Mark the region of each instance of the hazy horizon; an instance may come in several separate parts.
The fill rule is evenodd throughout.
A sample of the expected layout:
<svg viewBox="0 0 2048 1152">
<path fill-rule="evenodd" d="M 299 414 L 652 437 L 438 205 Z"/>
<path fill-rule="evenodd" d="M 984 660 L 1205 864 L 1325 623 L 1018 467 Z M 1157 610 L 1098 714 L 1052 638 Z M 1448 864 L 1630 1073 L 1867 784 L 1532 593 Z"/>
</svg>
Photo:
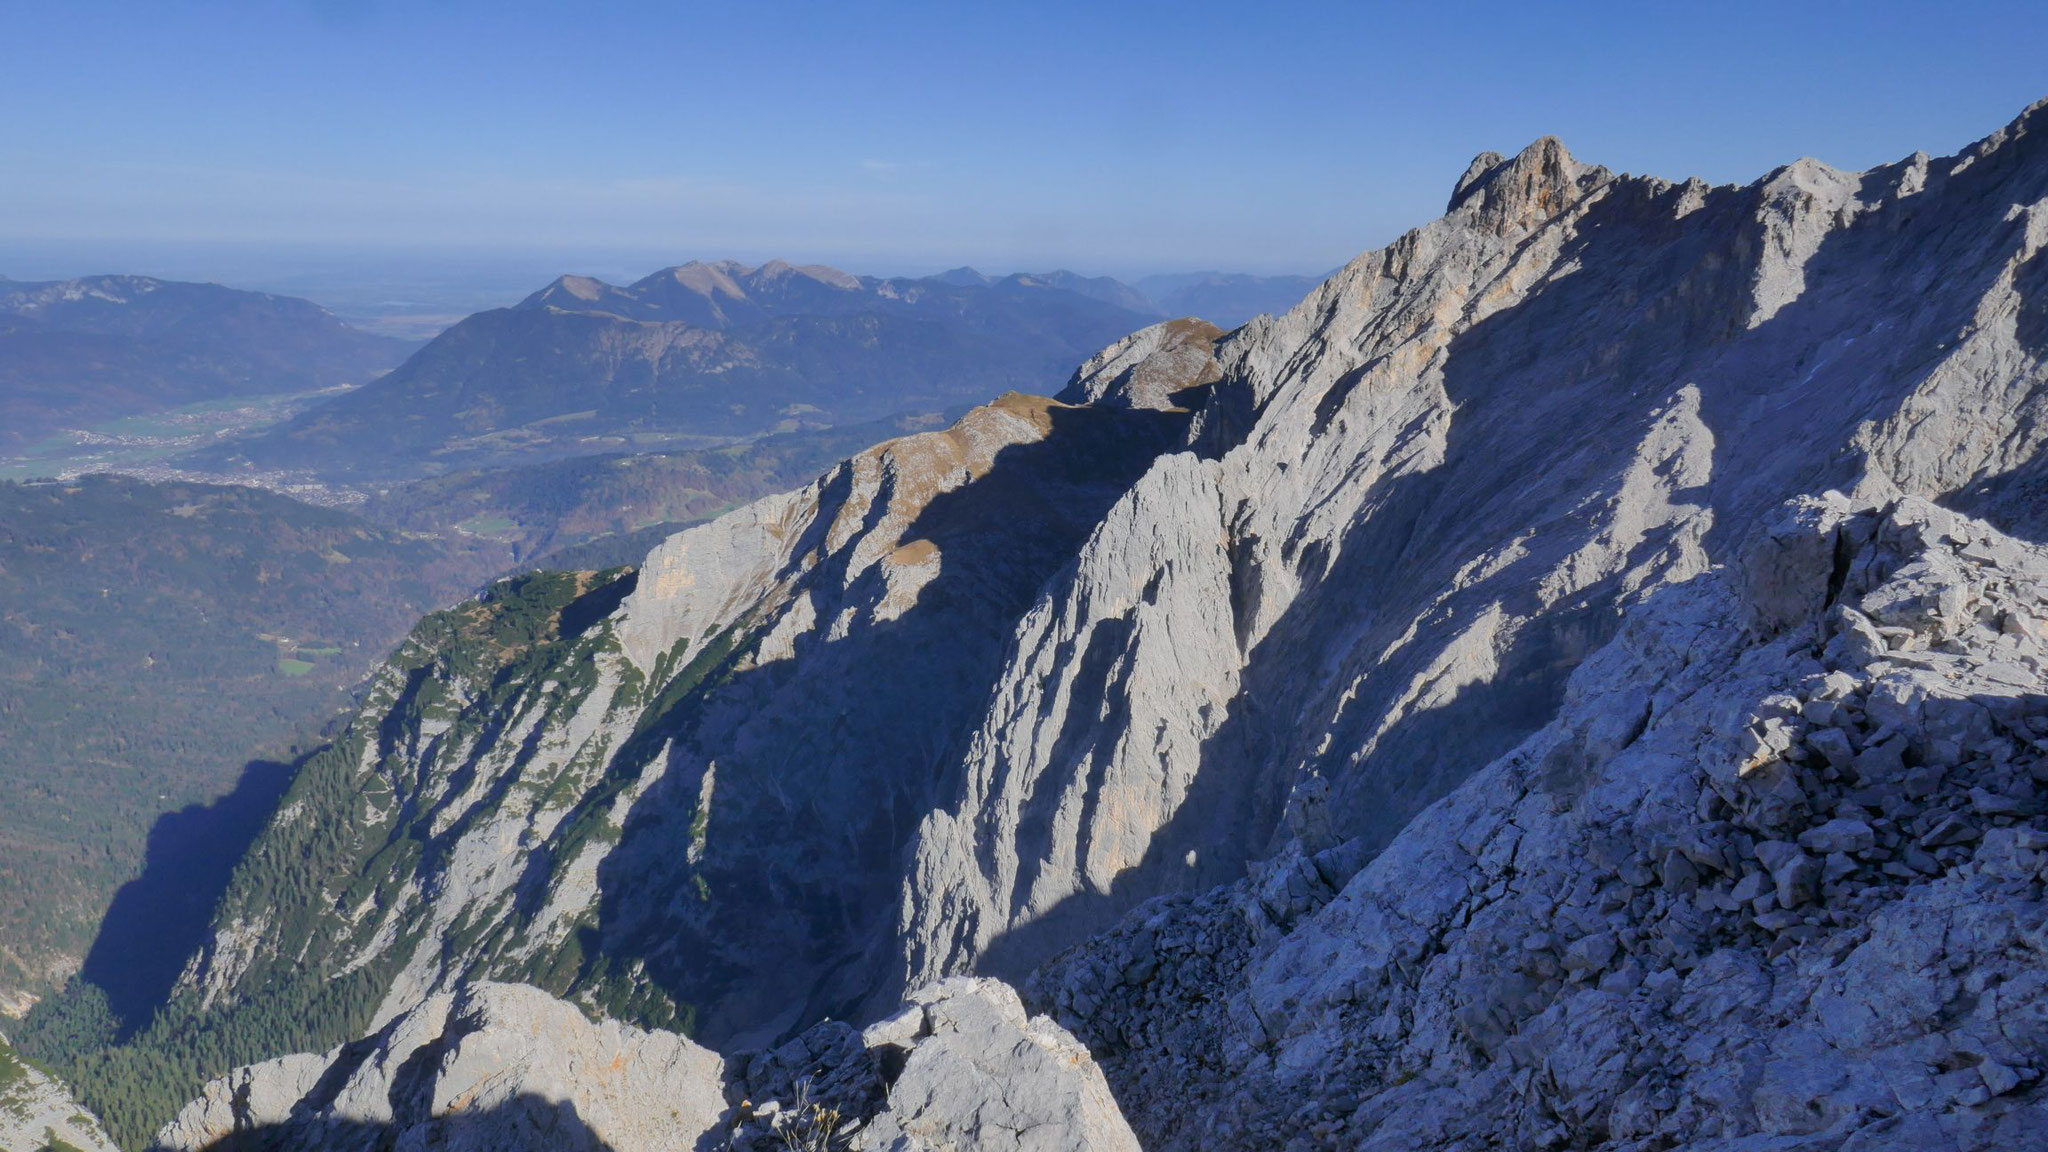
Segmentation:
<svg viewBox="0 0 2048 1152">
<path fill-rule="evenodd" d="M 0 277 L 20 281 L 64 280 L 97 275 L 134 274 L 169 280 L 205 282 L 308 299 L 359 325 L 391 334 L 423 339 L 465 315 L 515 304 L 563 274 L 585 275 L 621 285 L 688 261 L 736 259 L 751 266 L 788 257 L 777 253 L 672 253 L 573 250 L 502 250 L 487 248 L 357 248 L 262 245 L 31 241 L 0 240 Z M 1247 272 L 1238 268 L 1184 268 L 1103 270 L 1047 267 L 977 267 L 990 276 L 1068 271 L 1090 276 L 1110 276 L 1129 284 L 1154 276 Z M 795 262 L 827 264 L 861 276 L 928 277 L 963 265 L 935 266 L 800 256 Z M 1333 270 L 1325 268 L 1262 274 L 1319 277 Z"/>
<path fill-rule="evenodd" d="M 1063 5 L 1004 11 L 911 4 L 876 12 L 766 4 L 735 11 L 638 4 L 589 11 L 525 6 L 407 6 L 331 1 L 212 8 L 85 3 L 0 14 L 0 72 L 38 111 L 0 126 L 0 274 L 38 275 L 32 251 L 106 258 L 213 263 L 424 258 L 628 275 L 695 258 L 824 262 L 870 274 L 927 273 L 967 263 L 987 271 L 1060 269 L 1127 278 L 1150 271 L 1324 272 L 1434 216 L 1469 158 L 1554 133 L 1581 158 L 1620 170 L 1743 183 L 1800 154 L 1850 169 L 1958 147 L 1997 129 L 2048 89 L 2033 48 L 2048 36 L 2048 9 L 2012 3 L 1955 4 L 1935 15 L 1908 5 L 1749 5 L 1703 14 L 1623 6 L 1570 19 L 1500 3 L 1426 12 L 1316 3 L 1251 13 L 1216 4 Z"/>
</svg>

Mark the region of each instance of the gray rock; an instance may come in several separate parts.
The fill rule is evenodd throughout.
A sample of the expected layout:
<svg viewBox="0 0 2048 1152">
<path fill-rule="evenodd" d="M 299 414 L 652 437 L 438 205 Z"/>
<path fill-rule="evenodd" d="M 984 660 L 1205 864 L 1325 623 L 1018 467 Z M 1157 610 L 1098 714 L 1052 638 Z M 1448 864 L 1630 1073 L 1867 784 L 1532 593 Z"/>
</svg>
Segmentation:
<svg viewBox="0 0 2048 1152">
<path fill-rule="evenodd" d="M 1772 715 L 1776 687 L 1822 612 L 1743 637 L 1713 623 L 1735 618 L 1740 585 L 1718 573 L 1662 592 L 1632 612 L 1618 639 L 1583 663 L 1554 723 L 1419 816 L 1325 906 L 1310 912 L 1216 977 L 1099 999 L 1082 1033 L 1113 1044 L 1103 1063 L 1137 1132 L 1153 1149 L 1284 1147 L 1384 1149 L 1543 1146 L 1528 1117 L 1606 1117 L 1608 1137 L 1587 1147 L 2003 1149 L 2039 1120 L 2038 1062 L 2048 1049 L 2048 986 L 2038 973 L 2048 942 L 2035 871 L 2048 834 L 2030 826 L 1981 830 L 1969 817 L 1975 768 L 1926 775 L 1927 794 L 1909 797 L 1903 776 L 1859 782 L 1804 778 L 1801 805 L 1834 815 L 1785 838 L 1762 824 L 1762 795 L 1793 777 L 1781 770 L 1726 776 L 1719 718 Z M 1900 668 L 1888 655 L 1838 669 L 1837 700 L 1875 692 L 1895 725 L 1933 725 L 1965 703 L 2020 726 L 2040 688 L 1997 680 L 2002 633 L 1967 627 L 1948 639 L 1938 668 Z M 1585 712 L 1630 708 L 1646 689 L 1674 702 L 1560 806 L 1550 792 L 1550 751 L 1590 726 Z M 1914 555 L 1941 545 L 1925 510 L 1904 502 L 1873 522 L 1858 564 L 1876 592 L 1890 570 L 1928 592 Z M 1628 844 L 1671 844 L 1665 862 L 1714 859 L 1725 844 L 1737 875 L 1685 897 L 1672 886 L 1630 889 L 1615 872 Z M 1999 543 L 2004 565 L 2048 578 L 2048 551 L 1949 518 L 1950 531 Z M 1608 928 L 1576 937 L 1568 931 L 1582 895 L 1607 879 L 1622 896 Z M 1108 940 L 1084 945 L 1041 975 L 1040 982 L 1075 979 Z M 1319 1122 L 1338 1083 L 1348 1110 L 1341 1125 Z M 1204 899 L 1174 906 L 1182 923 L 1207 923 Z M 1909 748 L 1925 742 L 1925 728 L 1902 727 L 1886 738 Z M 1900 848 L 1879 876 L 1857 862 Z M 1245 1017 L 1259 1025 L 1248 1045 L 1230 1041 Z M 1935 838 L 1940 860 L 1899 833 Z M 1983 588 L 1990 601 L 2042 593 Z"/>
<path fill-rule="evenodd" d="M 410 650 L 377 677 L 331 769 L 340 801 L 283 810 L 254 861 L 312 831 L 361 847 L 290 909 L 228 903 L 181 991 L 211 1007 L 293 974 L 292 948 L 400 970 L 376 1017 L 401 1020 L 470 975 L 564 962 L 595 917 L 612 992 L 698 1008 L 706 1036 L 763 1045 L 831 1012 L 887 1015 L 905 990 L 968 971 L 1037 979 L 1064 1026 L 1098 1049 L 1138 1134 L 1153 1148 L 1564 1146 L 1616 1115 L 1636 1148 L 1761 1137 L 1755 1092 L 1784 1061 L 1764 1111 L 1790 1125 L 1817 1090 L 1827 1140 L 1875 1114 L 1806 1065 L 1828 1045 L 1917 1093 L 1933 1021 L 2035 1020 L 2033 890 L 1971 859 L 1979 824 L 2016 816 L 1960 815 L 1983 774 L 1959 757 L 1993 727 L 2013 745 L 2012 780 L 2034 779 L 2048 732 L 2011 718 L 2041 715 L 2045 566 L 2038 548 L 1932 502 L 1938 497 L 2039 536 L 2048 530 L 2037 482 L 2048 434 L 2048 336 L 2037 316 L 2048 185 L 2040 107 L 1963 154 L 1847 173 L 1802 160 L 1741 189 L 1614 175 L 1545 140 L 1469 171 L 1448 215 L 1350 263 L 1293 309 L 1218 338 L 1156 330 L 1091 361 L 1073 406 L 1011 395 L 948 428 L 863 452 L 811 486 L 680 534 L 651 554 L 631 595 L 515 684 L 457 675 L 408 691 L 435 653 Z M 1793 842 L 1852 797 L 1889 855 L 1871 876 L 1816 893 L 1825 866 Z M 1571 941 L 1604 932 L 1650 976 L 1626 995 L 1567 975 L 1557 949 L 1521 950 L 1536 931 Z M 1661 882 L 1616 892 L 1584 846 L 1624 840 Z M 1945 1125 L 1982 1079 L 1903 1100 L 1889 1123 Z M 1774 845 L 1771 890 L 1736 908 L 1723 899 L 1759 842 Z M 1802 723 L 1817 684 L 1856 759 Z M 1307 778 L 1328 782 L 1314 814 L 1288 800 Z M 1985 1106 L 1992 1123 L 2035 1102 L 2017 1090 Z M 314 924 L 311 937 L 279 943 L 276 923 Z M 936 1117 L 964 1098 L 933 1088 Z M 796 896 L 763 915 L 759 892 Z"/>
<path fill-rule="evenodd" d="M 1797 841 L 1802 849 L 1819 854 L 1864 852 L 1875 846 L 1876 836 L 1868 824 L 1860 820 L 1837 818 L 1801 833 Z"/>
<path fill-rule="evenodd" d="M 1028 1016 L 1014 991 L 997 981 L 954 978 L 917 993 L 913 1001 L 922 1006 L 928 1024 L 889 1091 L 886 1110 L 861 1132 L 855 1147 L 874 1152 L 947 1152 L 954 1149 L 993 1152 L 1137 1152 L 1138 1146 L 1088 1051 L 1048 1018 Z"/>
<path fill-rule="evenodd" d="M 641 1030 L 609 1021 L 593 1024 L 577 1008 L 522 985 L 480 984 L 433 997 L 363 1041 L 320 1055 L 292 1055 L 237 1070 L 213 1082 L 155 1138 L 162 1148 L 196 1152 L 241 1129 L 267 1130 L 269 1138 L 294 1149 L 442 1148 L 497 1152 L 557 1152 L 575 1149 L 652 1152 L 688 1146 L 715 1129 L 726 1107 L 722 1087 L 723 1063 L 717 1055 L 675 1034 Z"/>
</svg>

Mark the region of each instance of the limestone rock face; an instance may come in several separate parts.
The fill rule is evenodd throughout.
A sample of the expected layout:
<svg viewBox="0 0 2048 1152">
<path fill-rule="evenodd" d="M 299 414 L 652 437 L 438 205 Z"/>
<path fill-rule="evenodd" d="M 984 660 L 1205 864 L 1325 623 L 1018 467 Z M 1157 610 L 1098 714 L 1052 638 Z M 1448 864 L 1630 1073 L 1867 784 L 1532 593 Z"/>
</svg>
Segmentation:
<svg viewBox="0 0 2048 1152">
<path fill-rule="evenodd" d="M 606 1022 L 592 1025 L 576 1008 L 520 985 L 482 984 L 435 996 L 372 1036 L 321 1056 L 293 1055 L 240 1069 L 215 1082 L 158 1135 L 157 1144 L 180 1152 L 218 1147 L 316 1149 L 436 1148 L 540 1152 L 544 1149 L 632 1152 L 687 1148 L 716 1126 L 724 1110 L 721 1058 L 679 1036 Z"/>
<path fill-rule="evenodd" d="M 908 1055 L 888 1095 L 886 1110 L 863 1132 L 859 1147 L 880 1152 L 935 1152 L 957 1148 L 1095 1152 L 1137 1152 L 1138 1147 L 1087 1050 L 1049 1018 L 1027 1016 L 1015 993 L 998 981 L 954 979 L 915 994 L 909 1011 L 923 1014 L 920 1029 L 905 1039 Z"/>
<path fill-rule="evenodd" d="M 1425 811 L 1369 861 L 1295 837 L 1237 886 L 1160 901 L 1041 972 L 1036 993 L 1098 1056 L 1146 1148 L 1450 1149 L 1471 1147 L 2037 1149 L 2048 1132 L 2048 907 L 2040 898 L 2048 860 L 2048 640 L 2028 624 L 2048 610 L 2048 552 L 1909 496 L 1875 509 L 1833 494 L 1796 505 L 1758 537 L 1778 562 L 1767 588 L 1731 567 L 1663 588 L 1628 611 L 1616 637 L 1577 668 L 1558 718 Z M 1768 636 L 1729 626 L 1758 609 L 1810 600 Z"/>
<path fill-rule="evenodd" d="M 762 1044 L 819 1019 L 893 1006 L 906 986 L 888 972 L 907 848 L 921 815 L 934 809 L 1005 661 L 1012 625 L 1159 452 L 1182 439 L 1190 413 L 1072 405 L 1012 394 L 971 412 L 950 428 L 891 441 L 848 460 L 804 490 L 764 500 L 666 541 L 635 574 L 581 577 L 554 602 L 517 582 L 427 624 L 376 679 L 350 732 L 310 767 L 252 853 L 284 873 L 312 868 L 323 877 L 318 895 L 250 870 L 226 901 L 211 940 L 185 977 L 210 1011 L 232 1011 L 263 987 L 331 977 L 366 984 L 375 1026 L 471 979 L 531 980 L 598 1013 L 631 1009 L 650 1026 L 691 1025 L 708 1044 Z M 312 942 L 280 939 L 279 923 L 313 924 Z M 317 862 L 303 858 L 306 836 L 328 847 Z"/>
<path fill-rule="evenodd" d="M 1098 353 L 1083 364 L 1059 398 L 1065 402 L 1166 410 L 1198 403 L 1200 391 L 1220 378 L 1221 370 L 1214 357 L 1215 344 L 1224 333 L 1212 324 L 1191 317 L 1148 327 Z"/>
<path fill-rule="evenodd" d="M 1017 630 L 1015 658 L 968 748 L 957 793 L 923 824 L 903 906 L 900 953 L 910 985 L 974 965 L 1019 979 L 1030 966 L 1149 896 L 1211 884 L 1272 851 L 1286 800 L 1304 779 L 1325 781 L 1329 819 L 1370 853 L 1477 768 L 1512 748 L 1555 715 L 1570 670 L 1615 634 L 1625 607 L 1741 555 L 1745 540 L 1790 497 L 1830 490 L 1952 498 L 2041 524 L 2022 498 L 2048 430 L 2048 328 L 2033 321 L 2048 218 L 2048 108 L 2038 107 L 1963 155 L 1847 174 L 1804 160 L 1742 189 L 1621 176 L 1574 160 L 1554 139 L 1474 164 L 1444 217 L 1352 262 L 1285 316 L 1256 321 L 1217 343 L 1221 374 L 1189 434 L 1190 453 L 1160 459 L 1126 498 L 1142 515 L 1107 517 Z M 1806 605 L 1759 598 L 1754 626 Z"/>
</svg>

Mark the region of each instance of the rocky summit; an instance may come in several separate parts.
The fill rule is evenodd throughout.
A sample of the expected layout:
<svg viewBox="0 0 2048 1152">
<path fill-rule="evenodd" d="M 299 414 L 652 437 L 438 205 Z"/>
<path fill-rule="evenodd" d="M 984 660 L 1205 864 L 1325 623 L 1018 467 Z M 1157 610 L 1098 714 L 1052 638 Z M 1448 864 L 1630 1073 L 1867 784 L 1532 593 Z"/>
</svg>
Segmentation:
<svg viewBox="0 0 2048 1152">
<path fill-rule="evenodd" d="M 1549 140 L 1472 162 L 1441 218 L 1351 262 L 1290 311 L 1226 332 L 1189 320 L 1145 329 L 1090 358 L 1057 400 L 1010 394 L 944 430 L 886 442 L 816 480 L 670 538 L 635 569 L 514 581 L 425 622 L 375 680 L 349 730 L 307 765 L 236 877 L 208 942 L 153 1028 L 236 1035 L 237 1021 L 290 1015 L 317 1056 L 252 1050 L 162 1135 L 173 1148 L 268 1131 L 449 1147 L 607 1146 L 872 1148 L 1985 1150 L 2048 1147 L 2048 909 L 2040 900 L 2048 834 L 2048 103 L 1962 153 L 1849 173 L 1801 160 L 1740 188 L 1615 174 Z"/>
</svg>

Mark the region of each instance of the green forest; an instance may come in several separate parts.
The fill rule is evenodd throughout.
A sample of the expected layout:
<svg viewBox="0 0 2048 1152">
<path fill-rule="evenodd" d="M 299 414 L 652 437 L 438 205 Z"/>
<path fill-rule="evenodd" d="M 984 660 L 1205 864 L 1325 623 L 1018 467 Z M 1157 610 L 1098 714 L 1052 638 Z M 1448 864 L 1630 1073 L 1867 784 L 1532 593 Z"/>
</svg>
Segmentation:
<svg viewBox="0 0 2048 1152">
<path fill-rule="evenodd" d="M 11 799 L 0 818 L 0 992 L 40 994 L 83 955 L 114 891 L 139 872 L 151 827 L 161 815 L 229 792 L 251 759 L 287 759 L 347 705 L 347 691 L 425 611 L 462 595 L 488 572 L 489 558 L 445 542 L 373 525 L 345 511 L 313 507 L 261 490 L 92 476 L 68 483 L 0 484 L 0 785 Z"/>
</svg>

